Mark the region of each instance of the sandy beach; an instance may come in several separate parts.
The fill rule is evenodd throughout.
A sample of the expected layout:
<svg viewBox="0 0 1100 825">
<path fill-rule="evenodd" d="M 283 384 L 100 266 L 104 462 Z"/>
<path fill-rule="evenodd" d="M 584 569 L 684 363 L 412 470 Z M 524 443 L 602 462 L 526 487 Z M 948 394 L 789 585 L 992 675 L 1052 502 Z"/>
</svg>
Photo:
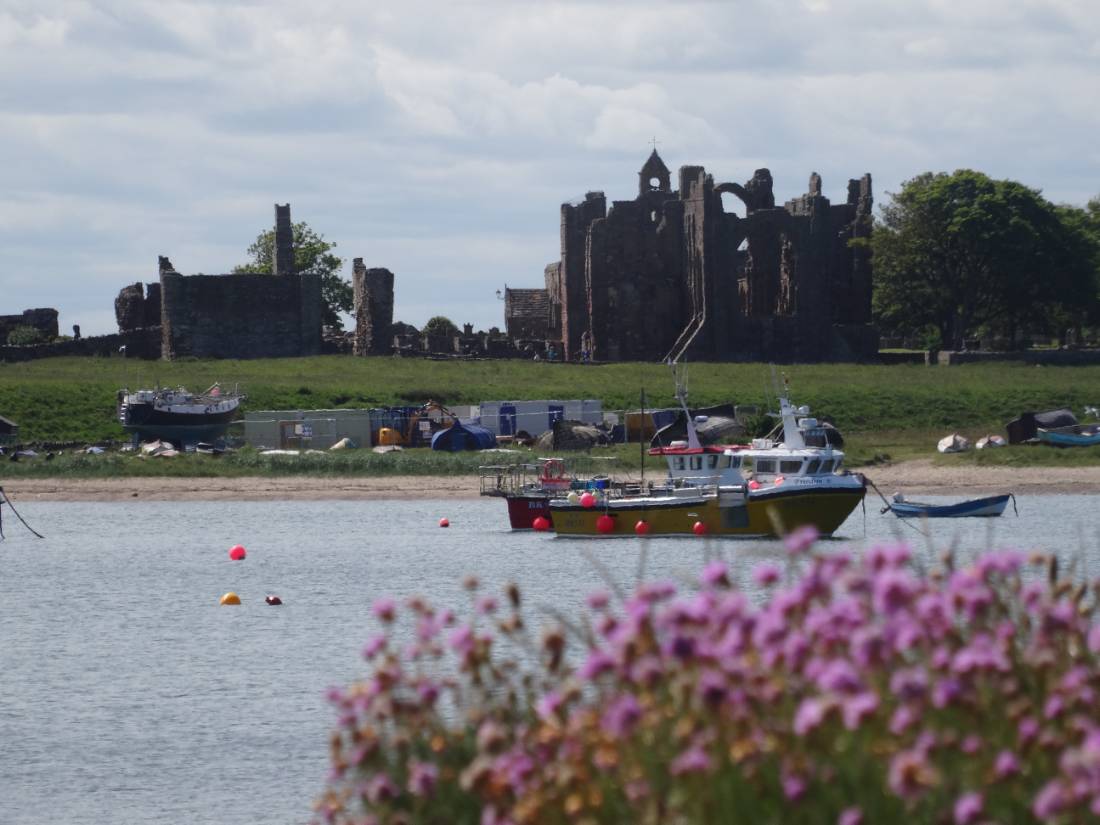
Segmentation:
<svg viewBox="0 0 1100 825">
<path fill-rule="evenodd" d="M 477 497 L 479 481 L 476 476 L 303 477 L 183 478 L 178 477 L 85 479 L 53 478 L 11 478 L 0 482 L 14 501 L 35 501 L 210 500 L 229 499 L 241 501 L 293 500 L 446 499 Z M 1006 492 L 1021 494 L 1100 493 L 1100 466 L 1060 468 L 1042 467 L 1019 468 L 1003 467 L 941 467 L 923 459 L 866 468 L 862 471 L 886 496 L 898 490 L 908 495 L 931 494 L 960 496 Z"/>
</svg>

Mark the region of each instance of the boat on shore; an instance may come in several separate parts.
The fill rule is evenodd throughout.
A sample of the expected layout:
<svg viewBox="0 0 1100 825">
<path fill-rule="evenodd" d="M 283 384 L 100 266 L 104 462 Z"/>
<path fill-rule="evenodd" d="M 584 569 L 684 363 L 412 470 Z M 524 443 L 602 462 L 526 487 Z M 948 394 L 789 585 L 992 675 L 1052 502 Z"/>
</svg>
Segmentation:
<svg viewBox="0 0 1100 825">
<path fill-rule="evenodd" d="M 1094 423 L 1090 424 L 1081 424 L 1049 429 L 1037 428 L 1036 435 L 1040 442 L 1060 447 L 1091 446 L 1100 444 L 1100 424 Z"/>
<path fill-rule="evenodd" d="M 241 401 L 246 397 L 236 391 L 226 392 L 216 383 L 203 393 L 192 393 L 181 387 L 175 389 L 163 388 L 132 391 L 123 388 L 117 394 L 117 410 L 118 420 L 126 431 L 132 434 L 134 440 L 158 440 L 169 441 L 178 446 L 191 445 L 201 442 L 212 442 L 223 436 L 230 423 L 237 417 Z"/>
<path fill-rule="evenodd" d="M 918 517 L 937 518 L 982 517 L 999 517 L 1004 511 L 1010 498 L 1015 508 L 1014 497 L 1011 493 L 986 497 L 948 504 L 934 504 L 909 501 L 899 494 L 894 494 L 882 512 L 893 512 L 898 518 L 914 518 Z"/>
<path fill-rule="evenodd" d="M 843 469 L 844 453 L 832 444 L 825 427 L 809 415 L 808 407 L 793 408 L 784 389 L 780 394 L 781 439 L 754 439 L 750 445 L 700 445 L 689 414 L 686 440 L 651 449 L 649 454 L 665 456 L 670 470 L 666 481 L 637 496 L 601 497 L 593 507 L 563 499 L 551 500 L 549 506 L 556 534 L 570 536 L 683 535 L 687 534 L 750 537 L 775 537 L 808 525 L 826 537 L 836 531 L 863 499 L 866 488 L 864 477 Z M 685 405 L 681 391 L 677 398 Z"/>
</svg>

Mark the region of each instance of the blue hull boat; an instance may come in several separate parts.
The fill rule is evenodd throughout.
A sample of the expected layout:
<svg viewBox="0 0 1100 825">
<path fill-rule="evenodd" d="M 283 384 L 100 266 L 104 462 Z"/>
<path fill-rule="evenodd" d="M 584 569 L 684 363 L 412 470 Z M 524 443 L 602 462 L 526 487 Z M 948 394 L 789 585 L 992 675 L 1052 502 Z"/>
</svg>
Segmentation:
<svg viewBox="0 0 1100 825">
<path fill-rule="evenodd" d="M 1093 424 L 1051 429 L 1037 428 L 1037 437 L 1041 442 L 1062 447 L 1100 445 L 1100 426 Z"/>
<path fill-rule="evenodd" d="M 945 505 L 893 500 L 882 512 L 891 511 L 899 518 L 913 518 L 917 517 L 940 518 L 973 517 L 997 517 L 1003 513 L 1010 498 L 1016 508 L 1013 494 L 1005 494 Z"/>
</svg>

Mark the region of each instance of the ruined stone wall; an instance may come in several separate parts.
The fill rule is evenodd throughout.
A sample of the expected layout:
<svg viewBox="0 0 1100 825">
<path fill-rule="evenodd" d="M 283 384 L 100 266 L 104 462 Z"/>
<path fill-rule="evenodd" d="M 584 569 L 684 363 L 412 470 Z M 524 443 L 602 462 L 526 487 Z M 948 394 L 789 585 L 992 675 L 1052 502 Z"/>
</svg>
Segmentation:
<svg viewBox="0 0 1100 825">
<path fill-rule="evenodd" d="M 354 258 L 353 265 L 354 315 L 356 323 L 353 352 L 357 355 L 384 354 L 389 352 L 393 344 L 394 274 L 386 268 L 366 268 L 362 258 Z"/>
<path fill-rule="evenodd" d="M 162 308 L 162 357 L 169 360 L 187 356 L 199 358 L 260 358 L 317 355 L 321 348 L 320 278 L 315 275 L 286 275 L 246 274 L 185 276 L 173 271 L 161 272 Z"/>
<path fill-rule="evenodd" d="M 160 282 L 144 284 L 138 282 L 122 288 L 115 300 L 115 314 L 119 332 L 123 333 L 160 325 L 161 321 Z M 169 262 L 168 268 L 172 269 Z"/>
<path fill-rule="evenodd" d="M 563 356 L 566 360 L 577 360 L 582 347 L 582 337 L 589 327 L 589 313 L 586 277 L 589 226 L 593 221 L 606 216 L 606 198 L 602 192 L 588 192 L 583 202 L 577 205 L 563 204 L 561 210 L 560 238 L 561 242 L 561 316 Z"/>
<path fill-rule="evenodd" d="M 20 314 L 0 315 L 0 344 L 6 344 L 8 336 L 16 327 L 27 326 L 35 328 L 48 340 L 52 340 L 59 335 L 58 318 L 58 310 L 51 308 L 35 308 L 25 310 Z"/>
<path fill-rule="evenodd" d="M 748 182 L 718 184 L 699 166 L 680 167 L 678 192 L 671 192 L 667 170 L 655 150 L 639 174 L 639 195 L 634 201 L 616 201 L 605 215 L 603 193 L 591 193 L 582 205 L 562 205 L 562 260 L 543 271 L 551 306 L 560 309 L 566 358 L 576 360 L 582 340 L 590 341 L 597 360 L 654 360 L 690 342 L 687 353 L 691 358 L 725 360 L 855 360 L 874 357 L 877 336 L 869 326 L 871 289 L 869 251 L 848 242 L 870 235 L 872 201 L 870 175 L 849 183 L 848 203 L 834 206 L 823 195 L 820 175 L 812 174 L 807 193 L 776 208 L 771 171 L 758 168 Z M 722 194 L 733 194 L 745 204 L 745 217 L 723 211 Z M 584 289 L 578 287 L 577 274 L 583 263 Z"/>
</svg>

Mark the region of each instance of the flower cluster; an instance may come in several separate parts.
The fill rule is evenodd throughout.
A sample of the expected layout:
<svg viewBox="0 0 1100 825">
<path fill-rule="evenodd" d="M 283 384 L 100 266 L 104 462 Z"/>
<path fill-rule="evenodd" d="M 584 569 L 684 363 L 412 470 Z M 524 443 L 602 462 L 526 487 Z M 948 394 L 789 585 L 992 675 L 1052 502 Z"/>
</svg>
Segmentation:
<svg viewBox="0 0 1100 825">
<path fill-rule="evenodd" d="M 529 636 L 517 588 L 510 586 L 501 602 L 474 592 L 471 623 L 415 599 L 402 609 L 386 600 L 374 610 L 388 631 L 368 641 L 364 653 L 374 669 L 370 678 L 331 694 L 340 719 L 332 737 L 331 781 L 316 805 L 318 822 L 445 822 L 498 823 L 589 822 L 834 822 L 849 825 L 882 822 L 1079 822 L 1100 816 L 1100 629 L 1096 621 L 1100 584 L 1060 579 L 1056 561 L 999 551 L 959 568 L 949 556 L 927 572 L 903 545 L 877 546 L 858 558 L 843 552 L 818 553 L 807 535 L 791 537 L 789 570 L 763 568 L 752 577 L 768 590 L 762 602 L 739 592 L 723 562 L 711 562 L 686 592 L 671 582 L 647 582 L 622 601 L 595 592 L 583 622 Z M 408 646 L 396 650 L 395 621 L 407 615 L 415 626 Z"/>
</svg>

